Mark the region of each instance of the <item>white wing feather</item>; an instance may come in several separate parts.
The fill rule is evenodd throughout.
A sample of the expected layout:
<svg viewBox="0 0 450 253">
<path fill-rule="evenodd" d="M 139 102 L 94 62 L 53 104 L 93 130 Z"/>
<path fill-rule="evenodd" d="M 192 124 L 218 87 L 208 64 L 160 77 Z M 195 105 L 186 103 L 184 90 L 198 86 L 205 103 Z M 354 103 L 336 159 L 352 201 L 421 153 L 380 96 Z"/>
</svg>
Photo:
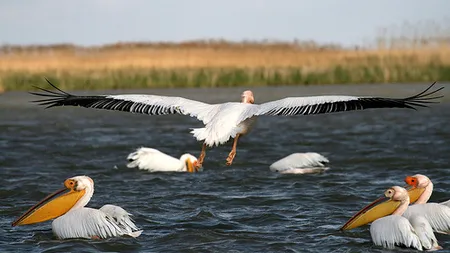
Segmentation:
<svg viewBox="0 0 450 253">
<path fill-rule="evenodd" d="M 130 153 L 127 158 L 128 162 L 127 167 L 132 168 L 138 167 L 141 170 L 147 170 L 152 172 L 161 171 L 184 171 L 185 169 L 184 163 L 179 160 L 156 149 L 141 147 L 134 152 Z"/>
<path fill-rule="evenodd" d="M 407 247 L 421 250 L 422 246 L 418 236 L 408 220 L 404 217 L 397 215 L 391 215 L 376 220 L 371 224 L 370 229 L 370 233 L 373 241 L 375 245 L 380 246 L 391 249 L 395 248 L 395 246 L 403 246 Z"/>
<path fill-rule="evenodd" d="M 412 216 L 412 217 L 408 219 L 415 231 L 419 238 L 422 245 L 423 249 L 428 250 L 435 249 L 439 249 L 441 248 L 438 244 L 437 238 L 435 236 L 433 232 L 433 230 L 430 224 L 426 218 L 422 216 Z"/>
<path fill-rule="evenodd" d="M 270 165 L 270 170 L 275 172 L 286 173 L 306 174 L 309 173 L 317 173 L 325 171 L 327 169 L 329 169 L 324 166 L 330 161 L 326 157 L 314 152 L 309 152 L 305 153 L 294 153 L 283 158 L 277 161 Z"/>
<path fill-rule="evenodd" d="M 128 234 L 128 231 L 121 228 L 116 224 L 114 222 L 112 217 L 99 210 L 90 208 L 78 208 L 68 212 L 64 215 L 59 217 L 52 222 L 52 229 L 54 233 L 59 239 L 78 238 L 86 238 L 90 239 L 96 237 L 103 239 L 111 237 L 116 237 Z"/>
<path fill-rule="evenodd" d="M 447 201 L 439 203 L 439 204 L 444 205 L 450 207 L 450 200 L 447 200 Z"/>
<path fill-rule="evenodd" d="M 212 110 L 211 113 L 215 111 L 215 114 L 210 122 L 206 124 L 204 128 L 197 128 L 192 130 L 191 132 L 198 141 L 205 141 L 206 144 L 210 146 L 217 145 L 227 142 L 230 138 L 234 138 L 239 133 L 246 131 L 250 124 L 240 124 L 252 117 L 258 110 L 258 105 L 231 102 L 222 104 L 216 110 Z M 252 121 L 246 121 L 250 123 Z"/>
<path fill-rule="evenodd" d="M 141 95 L 139 94 L 135 95 L 129 94 L 131 95 L 112 95 L 106 96 L 106 99 L 110 99 L 118 101 L 126 101 L 133 102 L 129 110 L 130 112 L 156 115 L 173 114 L 173 112 L 194 117 L 200 120 L 205 124 L 208 124 L 214 116 L 215 112 L 220 105 L 213 105 L 180 97 L 149 95 Z M 109 109 L 114 110 L 114 106 L 120 105 L 120 102 L 111 103 L 110 108 L 105 108 L 109 106 L 100 100 L 97 106 L 95 103 L 89 106 L 95 108 Z"/>
<path fill-rule="evenodd" d="M 424 204 L 418 204 L 410 205 L 403 215 L 405 217 L 409 219 L 414 216 L 422 216 L 428 220 L 431 226 L 435 232 L 444 233 L 450 233 L 450 207 L 436 203 L 426 203 Z"/>
<path fill-rule="evenodd" d="M 103 206 L 99 209 L 99 210 L 107 214 L 113 218 L 115 223 L 119 226 L 122 230 L 127 231 L 127 234 L 133 237 L 138 237 L 142 232 L 142 230 L 138 229 L 133 220 L 131 217 L 132 215 L 122 208 L 118 206 L 108 204 Z"/>
</svg>

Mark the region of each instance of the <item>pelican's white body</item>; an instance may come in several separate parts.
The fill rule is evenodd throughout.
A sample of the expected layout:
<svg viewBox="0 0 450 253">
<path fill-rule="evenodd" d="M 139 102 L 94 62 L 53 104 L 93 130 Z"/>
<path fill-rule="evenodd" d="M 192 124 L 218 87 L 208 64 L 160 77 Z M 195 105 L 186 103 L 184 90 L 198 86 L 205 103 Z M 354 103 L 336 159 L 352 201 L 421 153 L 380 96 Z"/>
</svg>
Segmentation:
<svg viewBox="0 0 450 253">
<path fill-rule="evenodd" d="M 59 239 L 78 238 L 98 238 L 103 239 L 111 237 L 116 237 L 126 235 L 133 237 L 138 237 L 143 231 L 138 229 L 130 217 L 131 215 L 122 208 L 114 205 L 105 205 L 99 209 L 84 207 L 89 201 L 93 194 L 94 190 L 93 180 L 85 176 L 79 176 L 72 179 L 78 180 L 78 188 L 85 187 L 86 192 L 84 196 L 80 198 L 76 204 L 65 214 L 55 219 L 52 223 L 52 228 L 53 232 Z"/>
<path fill-rule="evenodd" d="M 128 162 L 127 167 L 132 168 L 138 167 L 141 170 L 146 170 L 152 172 L 187 172 L 186 159 L 191 159 L 191 161 L 195 161 L 198 159 L 193 156 L 189 154 L 184 154 L 178 159 L 164 153 L 156 149 L 151 148 L 141 147 L 134 152 L 130 153 L 127 158 Z"/>
<path fill-rule="evenodd" d="M 450 210 L 449 201 L 444 202 L 440 203 L 427 203 L 431 196 L 433 191 L 434 186 L 430 179 L 426 175 L 417 174 L 413 176 L 417 179 L 417 186 L 420 188 L 424 188 L 424 190 L 415 203 L 408 208 L 402 216 L 409 218 L 413 216 L 422 216 L 426 218 L 435 232 L 450 234 Z"/>
<path fill-rule="evenodd" d="M 244 135 L 250 131 L 256 119 L 253 115 L 257 112 L 258 105 L 233 102 L 229 102 L 218 105 L 213 105 L 209 114 L 210 118 L 205 123 L 205 127 L 201 128 L 194 128 L 191 132 L 198 141 L 204 141 L 207 146 L 217 146 L 226 142 L 231 138 L 235 138 L 238 133 Z"/>
<path fill-rule="evenodd" d="M 392 190 L 391 195 L 385 195 L 386 197 L 390 197 L 392 201 L 400 201 L 400 204 L 395 211 L 391 215 L 380 218 L 372 222 L 370 229 L 370 234 L 375 245 L 391 249 L 397 246 L 403 246 L 420 250 L 424 250 L 441 249 L 439 245 L 428 220 L 423 216 L 418 214 L 407 217 L 401 216 L 409 209 L 408 207 L 410 200 L 408 193 L 404 188 L 398 186 L 394 186 L 387 191 Z"/>
<path fill-rule="evenodd" d="M 450 233 L 450 207 L 436 203 L 427 203 L 425 204 L 414 204 L 408 207 L 403 216 L 409 219 L 410 217 L 417 216 L 422 216 L 428 220 L 431 226 L 435 232 L 444 233 Z"/>
<path fill-rule="evenodd" d="M 326 165 L 329 161 L 326 157 L 314 152 L 309 152 L 305 153 L 294 153 L 283 158 L 277 161 L 270 165 L 270 171 L 277 172 L 286 174 L 290 173 L 295 174 L 301 174 L 320 173 L 325 171 L 329 169 Z"/>
<path fill-rule="evenodd" d="M 420 250 L 427 250 L 439 248 L 436 238 L 429 223 L 424 217 L 418 216 L 413 216 L 408 219 L 399 215 L 390 215 L 376 220 L 371 224 L 370 229 L 371 238 L 375 245 L 392 249 L 396 246 L 403 246 Z"/>
<path fill-rule="evenodd" d="M 450 200 L 448 200 L 444 202 L 439 203 L 442 205 L 444 205 L 450 207 Z"/>
</svg>

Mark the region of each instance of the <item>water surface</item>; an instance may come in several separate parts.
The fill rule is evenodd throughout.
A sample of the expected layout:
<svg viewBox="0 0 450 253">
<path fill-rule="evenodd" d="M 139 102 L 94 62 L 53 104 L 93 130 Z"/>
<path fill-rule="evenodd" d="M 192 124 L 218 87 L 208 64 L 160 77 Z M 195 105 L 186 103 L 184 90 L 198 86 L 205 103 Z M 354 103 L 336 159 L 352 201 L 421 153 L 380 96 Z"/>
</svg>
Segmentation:
<svg viewBox="0 0 450 253">
<path fill-rule="evenodd" d="M 152 116 L 70 107 L 45 109 L 29 102 L 33 97 L 27 93 L 15 92 L 0 95 L 0 228 L 0 252 L 387 252 L 372 245 L 368 226 L 343 233 L 338 230 L 352 214 L 377 197 L 392 185 L 403 185 L 404 176 L 419 173 L 428 175 L 436 186 L 431 201 L 448 200 L 450 152 L 450 84 L 440 84 L 445 86 L 443 102 L 417 111 L 402 109 L 383 109 L 310 116 L 261 118 L 250 135 L 240 139 L 235 163 L 230 167 L 225 166 L 225 160 L 231 148 L 231 143 L 208 151 L 203 172 L 198 174 L 176 173 L 150 173 L 126 167 L 126 156 L 140 146 L 152 147 L 177 157 L 186 152 L 198 155 L 201 147 L 189 133 L 189 128 L 202 126 L 197 120 L 184 116 Z M 145 232 L 138 238 L 115 238 L 101 241 L 79 240 L 56 241 L 51 231 L 51 222 L 11 228 L 11 222 L 37 201 L 60 187 L 65 179 L 77 175 L 88 175 L 95 180 L 95 193 L 88 206 L 98 208 L 107 203 L 120 205 L 133 214 L 136 222 Z M 258 88 L 253 89 L 258 103 L 287 96 L 299 96 L 319 94 L 373 95 L 399 97 L 409 96 L 425 88 L 427 84 L 398 85 L 347 85 Z M 318 152 L 329 158 L 331 169 L 324 174 L 310 175 L 280 175 L 269 171 L 269 164 L 293 152 Z M 238 101 L 243 88 L 224 89 L 190 89 L 88 92 L 81 91 L 76 94 L 105 93 L 140 93 L 174 95 L 210 102 Z M 441 245 L 450 253 L 450 236 L 438 235 Z M 391 252 L 405 252 L 404 248 Z"/>
</svg>

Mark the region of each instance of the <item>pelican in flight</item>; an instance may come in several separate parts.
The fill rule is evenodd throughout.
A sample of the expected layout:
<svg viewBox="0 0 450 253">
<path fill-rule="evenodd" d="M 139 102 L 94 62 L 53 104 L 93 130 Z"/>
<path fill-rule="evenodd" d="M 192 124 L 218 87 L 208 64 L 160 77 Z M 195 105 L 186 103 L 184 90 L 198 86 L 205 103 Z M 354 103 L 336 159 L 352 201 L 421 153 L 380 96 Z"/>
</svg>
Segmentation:
<svg viewBox="0 0 450 253">
<path fill-rule="evenodd" d="M 65 187 L 48 196 L 32 207 L 12 223 L 13 226 L 32 224 L 42 222 L 56 218 L 52 223 L 52 229 L 57 238 L 61 239 L 76 238 L 102 239 L 127 235 L 133 237 L 137 237 L 143 232 L 136 227 L 129 213 L 122 208 L 114 205 L 105 205 L 99 209 L 85 207 L 91 198 L 94 192 L 94 182 L 89 176 L 77 176 L 65 180 L 64 185 Z"/>
<path fill-rule="evenodd" d="M 329 169 L 326 165 L 330 162 L 326 157 L 314 152 L 309 152 L 305 153 L 294 153 L 283 158 L 277 161 L 270 165 L 270 170 L 274 172 L 278 172 L 284 174 L 302 174 L 321 173 Z"/>
<path fill-rule="evenodd" d="M 446 205 L 448 201 L 441 203 L 427 203 L 432 193 L 433 189 L 433 184 L 427 176 L 419 174 L 414 175 L 405 177 L 405 181 L 410 187 L 409 191 L 409 195 L 411 199 L 411 203 L 416 203 L 410 206 L 406 212 L 402 215 L 408 218 L 409 217 L 417 215 L 421 215 L 425 217 L 429 222 L 434 231 L 441 233 L 450 234 L 450 207 Z"/>
<path fill-rule="evenodd" d="M 351 218 L 340 230 L 349 230 L 372 222 L 370 228 L 370 232 L 373 243 L 377 246 L 393 249 L 396 246 L 402 246 L 419 250 L 433 250 L 442 249 L 437 240 L 427 219 L 422 216 L 417 215 L 406 218 L 402 215 L 408 208 L 410 201 L 408 193 L 405 188 L 398 186 L 393 186 L 385 191 L 384 196 L 376 200 L 364 208 Z"/>
<path fill-rule="evenodd" d="M 189 172 L 191 173 L 198 172 L 198 162 L 197 158 L 190 154 L 184 154 L 178 159 L 164 153 L 156 149 L 151 148 L 141 147 L 134 152 L 130 153 L 127 158 L 129 162 L 127 165 L 128 168 L 138 168 L 141 170 L 147 170 L 151 172 Z"/>
<path fill-rule="evenodd" d="M 59 106 L 77 106 L 100 109 L 114 110 L 152 115 L 180 114 L 194 117 L 203 122 L 204 127 L 192 129 L 191 133 L 199 141 L 203 142 L 201 154 L 198 159 L 198 166 L 202 166 L 206 153 L 206 148 L 216 146 L 227 142 L 230 138 L 234 138 L 232 148 L 226 160 L 226 165 L 232 165 L 235 156 L 238 140 L 241 136 L 247 134 L 258 116 L 269 115 L 285 116 L 318 114 L 375 108 L 402 108 L 415 109 L 415 107 L 425 107 L 429 103 L 436 103 L 432 100 L 442 97 L 435 94 L 444 88 L 431 90 L 435 83 L 416 95 L 404 98 L 365 97 L 337 95 L 302 97 L 290 97 L 261 104 L 254 104 L 255 100 L 253 93 L 248 90 L 243 92 L 241 96 L 241 102 L 229 102 L 218 104 L 210 104 L 180 97 L 149 95 L 140 94 L 136 95 L 129 94 L 123 95 L 94 95 L 82 96 L 70 94 L 58 88 L 47 79 L 47 81 L 56 91 L 35 87 L 45 93 L 29 92 L 34 95 L 46 97 L 47 98 L 34 101 L 47 108 Z"/>
</svg>

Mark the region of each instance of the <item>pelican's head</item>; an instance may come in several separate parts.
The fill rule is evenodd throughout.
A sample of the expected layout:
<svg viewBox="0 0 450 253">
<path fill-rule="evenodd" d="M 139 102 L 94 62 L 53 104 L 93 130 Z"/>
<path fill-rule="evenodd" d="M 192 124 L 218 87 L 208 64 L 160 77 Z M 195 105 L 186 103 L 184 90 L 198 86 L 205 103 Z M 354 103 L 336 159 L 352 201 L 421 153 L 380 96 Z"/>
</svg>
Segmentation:
<svg viewBox="0 0 450 253">
<path fill-rule="evenodd" d="M 243 92 L 241 96 L 241 101 L 242 103 L 246 103 L 253 104 L 254 102 L 254 97 L 252 91 L 248 90 L 247 90 Z"/>
<path fill-rule="evenodd" d="M 385 191 L 383 196 L 379 198 L 359 211 L 352 217 L 343 225 L 340 230 L 349 230 L 372 222 L 377 219 L 390 215 L 395 212 L 402 203 L 406 203 L 406 207 L 409 203 L 409 198 L 407 190 L 405 188 L 398 186 L 393 186 Z"/>
<path fill-rule="evenodd" d="M 73 208 L 85 206 L 89 200 L 93 193 L 93 188 L 94 184 L 92 178 L 85 176 L 77 176 L 65 180 L 63 188 L 48 196 L 32 207 L 26 212 L 12 223 L 12 226 L 31 224 L 42 222 L 59 217 L 63 215 Z"/>
<path fill-rule="evenodd" d="M 430 196 L 433 189 L 433 185 L 431 181 L 427 176 L 421 174 L 417 174 L 412 176 L 407 176 L 404 181 L 407 185 L 406 187 L 408 190 L 409 195 L 411 203 L 413 203 L 417 201 L 428 188 L 430 192 Z M 429 196 L 422 200 L 421 202 L 427 203 L 425 202 L 429 200 Z"/>
<path fill-rule="evenodd" d="M 181 161 L 185 163 L 185 167 L 187 171 L 191 173 L 198 172 L 201 167 L 198 163 L 198 161 L 196 157 L 190 154 L 183 154 L 180 158 Z"/>
</svg>

